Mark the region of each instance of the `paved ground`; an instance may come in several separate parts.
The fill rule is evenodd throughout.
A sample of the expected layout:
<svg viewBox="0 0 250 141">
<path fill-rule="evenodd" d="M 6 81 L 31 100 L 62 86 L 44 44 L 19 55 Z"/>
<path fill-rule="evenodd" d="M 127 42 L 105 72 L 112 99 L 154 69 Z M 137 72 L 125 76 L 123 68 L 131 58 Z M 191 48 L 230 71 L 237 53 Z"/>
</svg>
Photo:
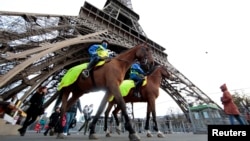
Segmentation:
<svg viewBox="0 0 250 141">
<path fill-rule="evenodd" d="M 14 135 L 10 136 L 0 136 L 0 140 L 3 141 L 56 141 L 61 140 L 74 141 L 78 141 L 89 140 L 87 135 L 80 134 L 78 135 L 73 133 L 72 135 L 68 136 L 64 139 L 56 139 L 56 136 L 45 136 L 41 133 L 28 132 L 25 136 Z M 165 134 L 165 138 L 158 138 L 155 134 L 153 137 L 149 138 L 147 138 L 145 134 L 141 133 L 142 134 L 137 134 L 141 137 L 141 141 L 207 141 L 207 135 L 205 134 L 199 134 L 185 133 L 181 133 Z M 99 138 L 99 139 L 95 141 L 129 141 L 128 134 L 124 133 L 126 134 L 117 135 L 119 134 L 112 134 L 112 137 L 105 137 L 105 134 L 98 134 Z"/>
</svg>

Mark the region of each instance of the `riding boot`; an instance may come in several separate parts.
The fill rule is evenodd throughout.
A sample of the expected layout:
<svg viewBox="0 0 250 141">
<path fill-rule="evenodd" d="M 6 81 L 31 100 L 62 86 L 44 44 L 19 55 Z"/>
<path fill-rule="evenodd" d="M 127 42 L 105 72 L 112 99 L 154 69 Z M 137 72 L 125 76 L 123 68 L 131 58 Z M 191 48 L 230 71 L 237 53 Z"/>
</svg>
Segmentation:
<svg viewBox="0 0 250 141">
<path fill-rule="evenodd" d="M 134 92 L 134 96 L 140 98 L 141 96 L 139 92 L 139 89 L 141 85 L 141 82 L 137 82 L 135 86 Z"/>
<path fill-rule="evenodd" d="M 20 136 L 23 132 L 23 128 L 19 128 L 18 131 L 20 134 Z"/>
<path fill-rule="evenodd" d="M 136 97 L 140 97 L 140 95 L 138 91 L 139 91 L 137 85 L 134 90 L 134 96 Z"/>
<path fill-rule="evenodd" d="M 24 136 L 26 132 L 26 127 L 23 127 L 19 129 L 18 130 L 20 134 L 20 136 Z"/>
<path fill-rule="evenodd" d="M 94 60 L 90 61 L 87 67 L 82 73 L 84 78 L 90 77 L 89 76 L 89 71 L 93 68 L 96 63 L 96 62 L 97 61 Z"/>
</svg>

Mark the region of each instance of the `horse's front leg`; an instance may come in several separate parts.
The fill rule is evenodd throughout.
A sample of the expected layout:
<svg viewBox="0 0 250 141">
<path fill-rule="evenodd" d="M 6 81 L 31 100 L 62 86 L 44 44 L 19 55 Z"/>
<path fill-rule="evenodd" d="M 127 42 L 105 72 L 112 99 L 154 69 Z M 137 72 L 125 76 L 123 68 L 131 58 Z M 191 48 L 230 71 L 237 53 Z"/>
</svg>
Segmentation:
<svg viewBox="0 0 250 141">
<path fill-rule="evenodd" d="M 111 93 L 113 93 L 115 98 L 115 100 L 118 106 L 121 110 L 125 120 L 125 128 L 128 132 L 129 130 L 129 137 L 131 141 L 140 141 L 140 138 L 136 133 L 132 126 L 130 119 L 126 110 L 126 105 L 124 100 L 122 96 L 121 95 L 119 88 L 120 87 L 113 87 L 113 90 L 112 88 Z"/>
<path fill-rule="evenodd" d="M 156 119 L 156 113 L 154 109 L 152 112 L 153 128 L 156 132 L 160 131 L 158 129 L 158 127 Z"/>
<path fill-rule="evenodd" d="M 98 109 L 92 121 L 89 126 L 90 131 L 89 138 L 90 139 L 98 139 L 98 138 L 95 133 L 95 130 L 96 124 L 101 114 L 104 110 L 105 106 L 106 108 L 107 101 L 109 97 L 110 96 L 106 93 L 103 98 L 99 107 L 98 108 Z"/>
<path fill-rule="evenodd" d="M 150 114 L 151 112 L 148 105 L 147 107 L 146 120 L 144 129 L 145 129 L 147 133 L 147 137 L 152 137 L 153 136 L 150 131 L 149 128 L 149 124 Z"/>
<path fill-rule="evenodd" d="M 157 122 L 156 117 L 155 103 L 152 107 L 152 114 L 153 122 L 154 126 L 153 124 L 153 128 L 157 133 L 158 131 L 157 135 L 160 139 L 161 138 L 165 137 L 163 133 L 159 131 Z"/>
</svg>

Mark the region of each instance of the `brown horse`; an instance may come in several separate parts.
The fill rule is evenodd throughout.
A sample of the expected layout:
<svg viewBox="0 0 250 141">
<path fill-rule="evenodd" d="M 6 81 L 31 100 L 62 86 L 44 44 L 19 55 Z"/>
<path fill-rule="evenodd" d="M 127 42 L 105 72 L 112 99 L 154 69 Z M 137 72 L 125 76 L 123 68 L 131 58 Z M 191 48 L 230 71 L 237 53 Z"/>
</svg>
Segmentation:
<svg viewBox="0 0 250 141">
<path fill-rule="evenodd" d="M 92 91 L 105 90 L 106 92 L 103 98 L 95 116 L 92 121 L 89 127 L 90 130 L 89 139 L 97 139 L 95 132 L 95 127 L 97 122 L 107 103 L 109 98 L 113 95 L 115 97 L 117 105 L 120 106 L 125 119 L 125 127 L 129 132 L 129 139 L 135 141 L 139 141 L 140 137 L 136 133 L 132 127 L 129 116 L 126 111 L 126 106 L 124 101 L 120 93 L 119 88 L 120 83 L 123 81 L 125 74 L 130 67 L 134 61 L 138 60 L 140 62 L 144 64 L 153 65 L 154 61 L 151 50 L 146 43 L 142 43 L 137 45 L 113 58 L 108 62 L 107 62 L 101 67 L 94 68 L 93 72 L 90 72 L 90 77 L 86 78 L 83 78 L 82 75 L 78 76 L 77 80 L 72 84 L 61 89 L 62 103 L 62 107 L 61 114 L 62 118 L 66 111 L 72 104 L 76 102 L 76 100 L 84 94 Z M 57 138 L 63 138 L 62 129 L 58 134 Z M 72 94 L 71 99 L 67 100 L 71 92 Z"/>
<path fill-rule="evenodd" d="M 174 77 L 167 70 L 164 66 L 157 66 L 148 74 L 146 78 L 147 80 L 147 84 L 141 87 L 140 92 L 140 93 L 142 97 L 140 98 L 134 96 L 134 88 L 133 88 L 129 91 L 128 95 L 124 96 L 125 103 L 127 103 L 132 102 L 130 103 L 139 102 L 147 102 L 147 109 L 146 120 L 145 129 L 147 132 L 147 136 L 150 137 L 153 135 L 149 132 L 149 124 L 150 114 L 152 113 L 153 120 L 154 126 L 154 130 L 158 133 L 157 137 L 164 137 L 164 135 L 158 130 L 158 126 L 156 120 L 156 116 L 155 101 L 159 95 L 159 90 L 162 78 L 166 78 L 170 80 L 174 80 Z M 107 121 L 109 113 L 113 106 L 117 103 L 113 100 L 108 103 L 108 106 L 105 112 L 104 131 L 106 131 L 106 136 L 109 137 L 111 136 L 108 130 L 107 129 Z M 119 125 L 119 121 L 117 115 L 120 110 L 120 106 L 117 106 L 112 113 L 116 122 L 117 129 L 119 134 L 120 129 L 117 127 L 121 127 Z"/>
</svg>

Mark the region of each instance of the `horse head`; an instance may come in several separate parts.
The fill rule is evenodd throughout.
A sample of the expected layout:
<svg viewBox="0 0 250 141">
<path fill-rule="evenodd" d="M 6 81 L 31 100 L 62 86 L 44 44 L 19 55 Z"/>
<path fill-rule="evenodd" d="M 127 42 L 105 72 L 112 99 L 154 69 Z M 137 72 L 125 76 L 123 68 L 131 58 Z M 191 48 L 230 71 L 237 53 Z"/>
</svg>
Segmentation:
<svg viewBox="0 0 250 141">
<path fill-rule="evenodd" d="M 141 43 L 143 44 L 139 44 L 138 47 L 139 48 L 136 53 L 136 58 L 140 63 L 141 65 L 146 66 L 147 69 L 151 68 L 154 64 L 154 59 L 153 54 L 151 48 L 150 49 L 147 43 Z"/>
<path fill-rule="evenodd" d="M 162 76 L 172 81 L 176 80 L 175 79 L 174 75 L 168 70 L 166 66 L 161 65 L 161 69 L 162 67 L 161 72 Z"/>
</svg>

